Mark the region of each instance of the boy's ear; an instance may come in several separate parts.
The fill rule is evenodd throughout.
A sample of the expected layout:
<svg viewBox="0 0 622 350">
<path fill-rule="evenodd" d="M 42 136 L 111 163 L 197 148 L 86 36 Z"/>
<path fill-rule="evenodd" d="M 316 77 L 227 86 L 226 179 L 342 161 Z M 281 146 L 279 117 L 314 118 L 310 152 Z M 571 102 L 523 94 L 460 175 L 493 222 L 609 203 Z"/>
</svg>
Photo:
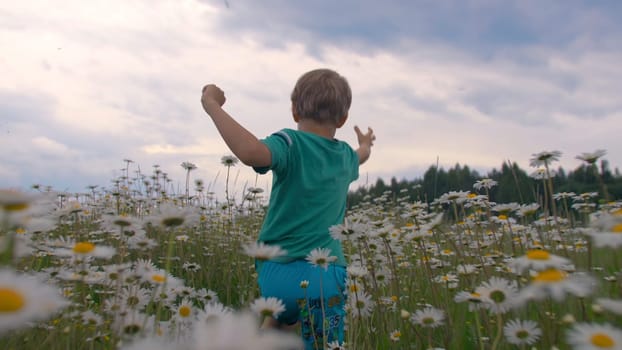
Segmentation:
<svg viewBox="0 0 622 350">
<path fill-rule="evenodd" d="M 343 126 L 347 120 L 348 116 L 348 114 L 345 114 L 344 116 L 340 118 L 336 125 L 337 128 L 339 128 Z"/>
<path fill-rule="evenodd" d="M 293 103 L 291 107 L 292 115 L 292 116 L 295 122 L 298 123 L 300 119 L 300 117 L 296 114 Z"/>
</svg>

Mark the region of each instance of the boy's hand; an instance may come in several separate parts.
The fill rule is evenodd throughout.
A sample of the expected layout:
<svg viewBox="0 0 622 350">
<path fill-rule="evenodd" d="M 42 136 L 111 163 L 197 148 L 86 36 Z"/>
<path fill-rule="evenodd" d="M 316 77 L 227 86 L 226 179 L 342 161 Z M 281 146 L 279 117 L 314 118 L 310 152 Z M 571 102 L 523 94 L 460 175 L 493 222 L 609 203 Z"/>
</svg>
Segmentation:
<svg viewBox="0 0 622 350">
<path fill-rule="evenodd" d="M 225 104 L 226 99 L 224 93 L 220 88 L 213 84 L 209 84 L 204 86 L 202 90 L 202 94 L 201 101 L 203 107 L 205 111 L 209 113 L 208 109 L 210 104 L 216 104 L 220 107 Z"/>
<path fill-rule="evenodd" d="M 368 128 L 368 132 L 364 135 L 358 127 L 359 126 L 355 126 L 354 129 L 357 135 L 359 146 L 366 146 L 370 147 L 373 146 L 373 142 L 376 138 L 371 128 Z"/>
<path fill-rule="evenodd" d="M 359 164 L 363 164 L 369 157 L 371 152 L 371 148 L 376 138 L 371 128 L 368 128 L 368 132 L 364 134 L 356 125 L 354 129 L 357 135 L 359 147 L 356 151 L 359 157 Z"/>
</svg>

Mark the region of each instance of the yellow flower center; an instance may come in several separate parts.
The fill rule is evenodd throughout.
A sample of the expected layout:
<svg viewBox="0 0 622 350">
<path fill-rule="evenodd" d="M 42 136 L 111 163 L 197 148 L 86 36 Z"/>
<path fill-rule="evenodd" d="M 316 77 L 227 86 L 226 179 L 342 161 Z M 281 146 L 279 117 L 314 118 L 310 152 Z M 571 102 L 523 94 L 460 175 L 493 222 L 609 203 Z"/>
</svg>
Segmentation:
<svg viewBox="0 0 622 350">
<path fill-rule="evenodd" d="M 468 300 L 471 302 L 481 302 L 481 295 L 479 293 L 473 292 L 471 293 L 470 294 L 470 298 Z"/>
<path fill-rule="evenodd" d="M 393 302 L 397 302 L 398 301 L 398 297 L 394 295 L 392 297 L 391 295 L 391 299 Z"/>
<path fill-rule="evenodd" d="M 547 251 L 543 250 L 529 250 L 526 255 L 529 260 L 548 260 L 550 259 L 550 255 Z"/>
<path fill-rule="evenodd" d="M 611 230 L 612 232 L 617 233 L 622 233 L 622 223 L 619 224 L 615 225 L 614 225 Z"/>
<path fill-rule="evenodd" d="M 159 274 L 156 274 L 152 276 L 152 280 L 155 282 L 160 283 L 164 283 L 166 279 L 167 278 L 163 275 Z"/>
<path fill-rule="evenodd" d="M 612 348 L 615 346 L 615 342 L 609 335 L 602 333 L 596 333 L 592 335 L 590 340 L 593 345 L 600 348 Z"/>
<path fill-rule="evenodd" d="M 26 232 L 26 230 L 25 229 L 20 227 L 21 228 L 18 228 L 15 230 L 16 234 L 25 234 Z"/>
<path fill-rule="evenodd" d="M 91 252 L 95 249 L 95 245 L 93 243 L 87 242 L 77 242 L 73 248 L 73 251 L 78 254 L 86 254 Z"/>
<path fill-rule="evenodd" d="M 163 226 L 170 227 L 174 227 L 182 225 L 184 222 L 184 218 L 182 217 L 169 217 L 162 219 L 161 223 Z"/>
<path fill-rule="evenodd" d="M 358 288 L 356 284 L 351 284 L 349 287 L 350 292 L 354 293 L 358 291 Z"/>
<path fill-rule="evenodd" d="M 530 333 L 527 331 L 522 329 L 515 332 L 515 336 L 520 339 L 524 339 L 523 340 L 529 337 Z"/>
<path fill-rule="evenodd" d="M 22 294 L 15 290 L 10 288 L 0 287 L 0 315 L 13 312 L 16 312 L 23 308 L 25 303 L 25 300 Z"/>
<path fill-rule="evenodd" d="M 179 311 L 179 315 L 185 318 L 186 317 L 190 316 L 191 312 L 191 308 L 189 306 L 185 305 L 184 305 L 180 307 L 178 313 Z"/>
<path fill-rule="evenodd" d="M 501 214 L 499 216 L 498 214 L 498 219 L 501 220 L 506 220 L 509 218 L 505 215 Z"/>
<path fill-rule="evenodd" d="M 534 282 L 552 283 L 557 282 L 563 281 L 567 277 L 567 273 L 563 271 L 555 269 L 550 269 L 539 272 L 533 279 Z"/>
<path fill-rule="evenodd" d="M 113 219 L 113 224 L 122 227 L 126 227 L 131 226 L 132 222 L 128 219 L 126 214 L 123 214 L 119 215 L 114 221 Z"/>
<path fill-rule="evenodd" d="M 9 212 L 14 211 L 21 211 L 27 209 L 29 205 L 27 204 L 29 203 L 14 203 L 10 204 L 6 204 L 2 206 L 4 210 Z"/>
</svg>

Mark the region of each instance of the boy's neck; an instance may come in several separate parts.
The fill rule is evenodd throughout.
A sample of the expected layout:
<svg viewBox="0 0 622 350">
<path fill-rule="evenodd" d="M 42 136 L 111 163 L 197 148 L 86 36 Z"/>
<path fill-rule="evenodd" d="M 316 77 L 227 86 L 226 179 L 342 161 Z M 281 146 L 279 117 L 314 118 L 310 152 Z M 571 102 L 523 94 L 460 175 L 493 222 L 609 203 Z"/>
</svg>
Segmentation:
<svg viewBox="0 0 622 350">
<path fill-rule="evenodd" d="M 336 127 L 332 125 L 322 124 L 318 123 L 311 119 L 300 119 L 297 124 L 298 124 L 298 130 L 307 132 L 315 134 L 326 138 L 332 140 L 336 133 Z"/>
</svg>

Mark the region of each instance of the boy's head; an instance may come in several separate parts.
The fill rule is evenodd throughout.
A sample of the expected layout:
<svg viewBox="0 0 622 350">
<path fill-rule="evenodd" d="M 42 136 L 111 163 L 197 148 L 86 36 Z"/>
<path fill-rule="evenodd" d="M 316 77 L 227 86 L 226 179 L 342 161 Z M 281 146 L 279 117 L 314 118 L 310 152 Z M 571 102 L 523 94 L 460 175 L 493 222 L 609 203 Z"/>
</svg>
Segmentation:
<svg viewBox="0 0 622 350">
<path fill-rule="evenodd" d="M 333 70 L 325 69 L 316 69 L 306 73 L 299 78 L 291 94 L 292 108 L 293 114 L 299 118 L 304 119 L 312 119 L 321 124 L 328 124 L 341 126 L 342 122 L 347 115 L 351 104 L 352 96 L 350 87 L 346 79 Z"/>
</svg>

